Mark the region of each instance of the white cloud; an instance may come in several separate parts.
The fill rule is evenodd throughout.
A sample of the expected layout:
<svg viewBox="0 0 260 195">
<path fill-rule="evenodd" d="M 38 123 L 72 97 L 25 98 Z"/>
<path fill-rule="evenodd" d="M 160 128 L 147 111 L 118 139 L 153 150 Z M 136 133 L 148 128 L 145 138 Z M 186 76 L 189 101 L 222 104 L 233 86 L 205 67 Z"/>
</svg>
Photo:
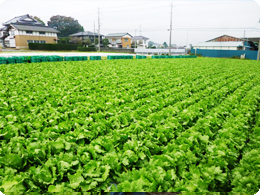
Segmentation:
<svg viewBox="0 0 260 195">
<path fill-rule="evenodd" d="M 260 7 L 260 0 L 255 0 L 258 4 Z"/>
</svg>

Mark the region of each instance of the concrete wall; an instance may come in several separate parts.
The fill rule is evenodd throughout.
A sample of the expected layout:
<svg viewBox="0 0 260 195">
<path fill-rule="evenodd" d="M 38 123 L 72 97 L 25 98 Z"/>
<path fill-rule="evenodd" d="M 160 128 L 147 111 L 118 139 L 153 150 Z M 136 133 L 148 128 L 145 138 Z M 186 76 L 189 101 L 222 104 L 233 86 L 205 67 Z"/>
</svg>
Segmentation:
<svg viewBox="0 0 260 195">
<path fill-rule="evenodd" d="M 219 57 L 226 58 L 234 56 L 240 56 L 245 54 L 245 58 L 248 58 L 252 60 L 256 60 L 257 58 L 257 52 L 259 51 L 247 50 L 218 50 L 200 49 L 196 49 L 196 54 L 199 54 L 205 57 Z M 191 49 L 191 53 L 195 54 L 195 49 Z"/>
<path fill-rule="evenodd" d="M 126 53 L 134 53 L 134 49 L 123 49 L 119 48 L 121 49 L 111 48 L 102 48 L 100 49 L 101 51 L 110 52 L 124 53 L 128 52 Z"/>
</svg>

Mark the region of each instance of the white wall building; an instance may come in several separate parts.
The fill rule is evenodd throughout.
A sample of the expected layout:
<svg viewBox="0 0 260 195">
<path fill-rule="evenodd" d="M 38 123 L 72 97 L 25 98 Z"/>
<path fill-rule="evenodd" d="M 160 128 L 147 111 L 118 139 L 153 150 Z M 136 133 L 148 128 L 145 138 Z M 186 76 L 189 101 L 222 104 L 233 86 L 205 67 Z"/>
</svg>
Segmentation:
<svg viewBox="0 0 260 195">
<path fill-rule="evenodd" d="M 136 46 L 136 48 L 148 48 L 148 42 L 149 38 L 142 36 L 136 36 L 132 38 L 132 46 Z"/>
<path fill-rule="evenodd" d="M 57 43 L 57 38 L 58 40 L 57 34 L 59 31 L 53 28 L 44 25 L 40 22 L 28 15 L 22 15 L 24 16 L 19 16 L 12 19 L 4 23 L 3 22 L 4 27 L 0 29 L 0 39 L 3 44 L 3 39 L 7 47 L 18 48 L 28 48 L 28 44 L 31 43 Z"/>
<path fill-rule="evenodd" d="M 225 42 L 203 42 L 196 44 L 192 46 L 194 50 L 195 49 L 205 49 L 222 50 L 244 50 L 244 46 L 243 41 L 227 41 Z"/>
</svg>

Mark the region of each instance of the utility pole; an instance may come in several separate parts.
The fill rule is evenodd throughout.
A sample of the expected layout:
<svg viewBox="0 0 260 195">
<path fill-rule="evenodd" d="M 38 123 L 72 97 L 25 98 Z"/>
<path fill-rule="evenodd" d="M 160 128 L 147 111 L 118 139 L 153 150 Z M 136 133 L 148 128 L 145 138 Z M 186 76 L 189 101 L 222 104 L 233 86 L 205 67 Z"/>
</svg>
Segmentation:
<svg viewBox="0 0 260 195">
<path fill-rule="evenodd" d="M 135 48 L 137 48 L 136 45 L 137 44 L 137 40 L 135 40 Z M 136 31 L 138 30 L 135 30 L 135 37 L 136 35 Z"/>
<path fill-rule="evenodd" d="M 171 10 L 170 23 L 170 32 L 169 45 L 169 56 L 171 56 L 171 41 L 172 27 L 172 2 L 171 4 Z"/>
<path fill-rule="evenodd" d="M 185 54 L 188 54 L 188 48 L 187 50 L 188 46 L 188 30 L 187 32 L 187 36 L 186 45 Z"/>
<path fill-rule="evenodd" d="M 259 62 L 260 54 L 260 38 L 259 40 L 258 47 L 258 52 L 257 59 Z M 260 18 L 259 21 L 258 23 L 260 23 Z"/>
<path fill-rule="evenodd" d="M 244 40 L 243 42 L 244 48 L 245 51 L 245 29 L 244 32 L 244 39 L 243 37 Z"/>
<path fill-rule="evenodd" d="M 258 47 L 258 52 L 257 59 L 259 62 L 260 52 L 260 38 L 259 40 Z"/>
<path fill-rule="evenodd" d="M 95 20 L 94 22 L 94 47 L 95 45 Z"/>
<path fill-rule="evenodd" d="M 99 7 L 98 8 L 98 44 L 99 42 L 98 47 L 98 51 L 100 51 L 100 20 Z"/>
</svg>

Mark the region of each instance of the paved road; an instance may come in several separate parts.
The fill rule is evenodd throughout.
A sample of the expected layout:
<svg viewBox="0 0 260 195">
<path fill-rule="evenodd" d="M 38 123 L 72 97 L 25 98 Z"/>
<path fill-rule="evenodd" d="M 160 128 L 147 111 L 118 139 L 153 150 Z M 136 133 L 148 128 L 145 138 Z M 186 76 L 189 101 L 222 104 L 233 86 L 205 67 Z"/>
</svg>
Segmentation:
<svg viewBox="0 0 260 195">
<path fill-rule="evenodd" d="M 0 54 L 0 58 L 1 56 L 3 57 L 20 56 L 29 56 L 42 55 L 46 56 L 50 55 L 67 56 L 100 56 L 117 55 L 133 55 L 135 54 L 119 53 L 114 53 L 90 52 L 53 52 L 38 51 L 22 50 L 7 49 L 3 49 L 2 53 L 1 51 Z"/>
</svg>

